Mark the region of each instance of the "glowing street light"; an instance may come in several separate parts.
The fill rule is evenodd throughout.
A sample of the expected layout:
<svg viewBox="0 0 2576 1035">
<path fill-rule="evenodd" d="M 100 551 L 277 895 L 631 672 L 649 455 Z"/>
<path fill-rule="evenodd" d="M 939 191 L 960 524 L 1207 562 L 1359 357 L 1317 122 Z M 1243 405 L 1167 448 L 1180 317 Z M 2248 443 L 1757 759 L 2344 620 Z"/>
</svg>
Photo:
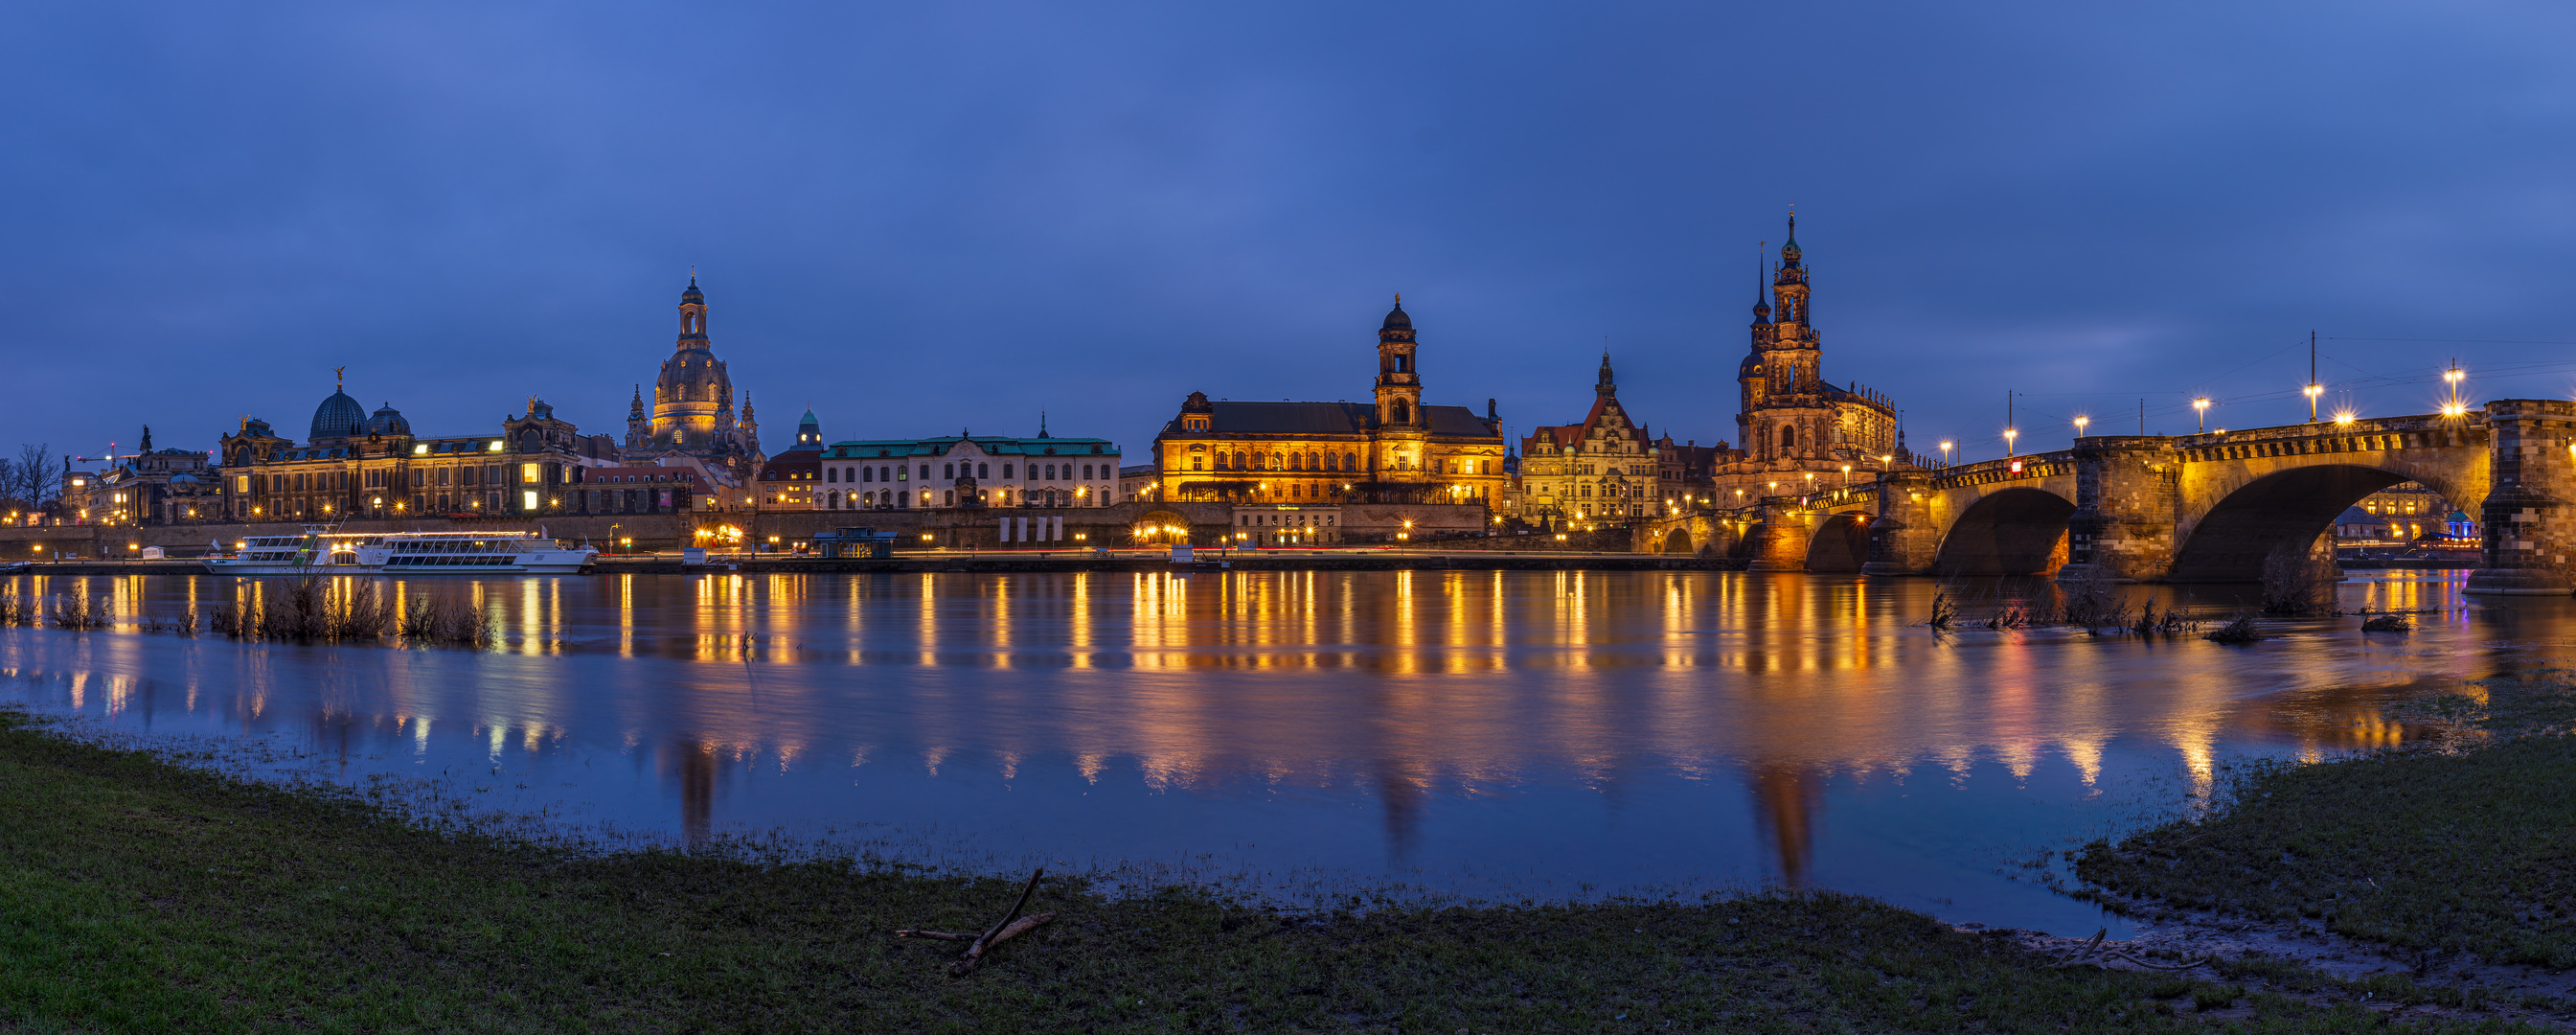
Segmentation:
<svg viewBox="0 0 2576 1035">
<path fill-rule="evenodd" d="M 1944 439 L 1939 443 L 1939 447 L 1942 451 L 1943 457 L 1943 467 L 1951 466 L 1951 452 L 1955 445 L 1953 441 Z"/>
<path fill-rule="evenodd" d="M 2442 409 L 2443 415 L 2447 417 L 2459 417 L 2465 415 L 2466 407 L 2460 396 L 2460 385 L 2466 376 L 2454 358 L 2451 366 L 2444 372 L 2443 378 L 2448 387 L 2449 399 Z"/>
<path fill-rule="evenodd" d="M 1852 465 L 1847 463 L 1841 466 L 1841 470 L 1843 477 L 1843 484 L 1846 488 L 1849 483 L 1849 476 L 1852 470 Z"/>
<path fill-rule="evenodd" d="M 2203 433 L 2207 430 L 2206 426 L 2205 415 L 2207 409 L 2211 404 L 2211 400 L 2205 396 L 2194 398 L 2192 405 L 2196 411 L 2196 416 L 2198 431 Z"/>
<path fill-rule="evenodd" d="M 2072 420 L 2076 430 L 2076 435 L 2079 439 L 2084 436 L 2090 420 L 2089 416 L 2079 415 Z"/>
<path fill-rule="evenodd" d="M 2004 429 L 2003 436 L 2006 440 L 2008 457 L 2014 455 L 2014 447 L 2018 433 L 2017 429 L 2008 427 Z"/>
<path fill-rule="evenodd" d="M 2337 411 L 2332 419 L 2337 426 L 2348 427 L 2356 422 L 2356 414 L 2349 409 Z"/>
<path fill-rule="evenodd" d="M 2310 409 L 2309 423 L 2317 422 L 2318 417 L 2318 402 L 2323 390 L 2323 386 L 2313 381 L 2303 387 L 2302 392 L 2307 398 Z"/>
</svg>

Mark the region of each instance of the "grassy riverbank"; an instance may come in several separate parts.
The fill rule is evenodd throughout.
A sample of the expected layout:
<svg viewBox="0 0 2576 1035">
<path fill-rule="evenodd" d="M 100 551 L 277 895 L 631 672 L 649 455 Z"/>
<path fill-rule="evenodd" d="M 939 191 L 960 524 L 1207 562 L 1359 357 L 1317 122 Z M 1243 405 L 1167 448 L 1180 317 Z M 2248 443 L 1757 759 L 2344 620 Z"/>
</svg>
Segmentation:
<svg viewBox="0 0 2576 1035">
<path fill-rule="evenodd" d="M 1920 915 L 1834 894 L 1572 908 L 1400 909 L 1298 918 L 1232 904 L 1186 889 L 1113 900 L 1074 880 L 1048 880 L 1031 908 L 1062 915 L 966 978 L 947 973 L 954 944 L 891 939 L 899 926 L 973 931 L 1006 906 L 1017 885 L 819 864 L 765 867 L 655 852 L 576 860 L 507 839 L 437 837 L 346 801 L 258 786 L 47 735 L 20 716 L 0 719 L 0 1028 L 16 1031 L 318 1030 L 323 1031 L 1012 1031 L 1321 1030 L 1456 1031 L 2155 1030 L 2201 1027 L 2214 1016 L 2269 1031 L 2367 1031 L 2390 1023 L 2354 1002 L 2363 990 L 2274 973 L 2278 995 L 2241 970 L 2225 981 L 2060 968 L 2004 939 L 1961 934 Z M 2370 984 L 2380 999 L 2438 996 L 2389 978 Z"/>
<path fill-rule="evenodd" d="M 2121 840 L 2091 846 L 2078 860 L 2077 875 L 2112 892 L 2117 907 L 2148 915 L 2203 911 L 2327 931 L 2422 956 L 2467 953 L 2489 962 L 2576 967 L 2576 774 L 2576 687 L 2562 671 L 2473 683 L 2471 692 L 2420 703 L 2399 714 L 2460 721 L 2478 737 L 2463 749 L 2399 751 L 2330 764 L 2259 766 L 2239 778 L 2226 809 L 2203 822 L 2176 822 Z"/>
</svg>

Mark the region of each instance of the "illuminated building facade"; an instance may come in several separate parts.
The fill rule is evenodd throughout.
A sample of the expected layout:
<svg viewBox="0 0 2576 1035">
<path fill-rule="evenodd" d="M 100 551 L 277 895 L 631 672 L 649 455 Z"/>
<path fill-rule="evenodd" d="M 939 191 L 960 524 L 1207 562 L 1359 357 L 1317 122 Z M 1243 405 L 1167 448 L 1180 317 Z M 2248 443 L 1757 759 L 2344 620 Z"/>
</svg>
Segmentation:
<svg viewBox="0 0 2576 1035">
<path fill-rule="evenodd" d="M 317 408 L 304 445 L 274 433 L 268 422 L 245 416 L 238 431 L 221 437 L 218 448 L 219 513 L 230 520 L 331 522 L 350 517 L 443 516 L 512 516 L 561 511 L 564 487 L 580 482 L 580 468 L 615 464 L 615 444 L 606 436 L 581 436 L 573 424 L 558 418 L 543 400 L 530 398 L 526 413 L 504 419 L 499 435 L 419 436 L 390 403 L 371 413 L 337 386 Z"/>
<path fill-rule="evenodd" d="M 1037 437 L 975 436 L 962 429 L 960 436 L 904 440 L 854 440 L 834 443 L 821 449 L 817 462 L 822 477 L 812 485 L 811 508 L 827 510 L 870 510 L 985 507 L 1102 507 L 1118 501 L 1120 449 L 1106 439 L 1053 437 L 1042 424 Z"/>
<path fill-rule="evenodd" d="M 1521 442 L 1519 463 L 1520 489 L 1516 514 L 1526 520 L 1620 521 L 1665 515 L 1668 500 L 1678 501 L 1680 486 L 1665 483 L 1661 450 L 1670 446 L 1669 436 L 1659 443 L 1626 413 L 1618 399 L 1612 361 L 1605 350 L 1598 372 L 1595 402 L 1580 425 L 1537 427 Z"/>
<path fill-rule="evenodd" d="M 1840 476 L 1847 466 L 1853 477 L 1865 477 L 1883 469 L 1911 465 L 1894 405 L 1885 396 L 1854 384 L 1839 388 L 1821 378 L 1821 338 L 1811 322 L 1809 273 L 1795 237 L 1794 216 L 1777 266 L 1773 269 L 1768 301 L 1757 298 L 1751 330 L 1751 351 L 1739 365 L 1738 449 L 1731 462 L 1717 469 L 1718 488 L 1734 501 L 1732 490 L 1748 490 L 1748 495 L 1800 492 L 1816 483 L 1806 476 Z"/>
<path fill-rule="evenodd" d="M 111 457 L 111 466 L 98 471 L 68 471 L 62 487 L 63 517 L 76 523 L 157 524 L 223 520 L 219 489 L 208 452 L 171 449 L 154 450 L 150 428 L 145 426 L 137 453 Z"/>
<path fill-rule="evenodd" d="M 623 452 L 626 462 L 649 464 L 664 455 L 681 454 L 698 458 L 746 483 L 762 460 L 752 403 L 746 391 L 739 419 L 733 409 L 733 389 L 725 361 L 715 358 L 707 328 L 708 307 L 693 274 L 678 307 L 683 323 L 672 355 L 661 364 L 649 412 L 638 385 L 632 398 Z"/>
<path fill-rule="evenodd" d="M 1483 418 L 1467 407 L 1423 405 L 1415 329 L 1399 298 L 1379 329 L 1378 368 L 1371 403 L 1211 401 L 1203 392 L 1193 392 L 1154 441 L 1154 484 L 1141 492 L 1158 500 L 1254 503 L 1397 502 L 1495 505 L 1505 486 L 1505 442 L 1491 400 Z"/>
</svg>

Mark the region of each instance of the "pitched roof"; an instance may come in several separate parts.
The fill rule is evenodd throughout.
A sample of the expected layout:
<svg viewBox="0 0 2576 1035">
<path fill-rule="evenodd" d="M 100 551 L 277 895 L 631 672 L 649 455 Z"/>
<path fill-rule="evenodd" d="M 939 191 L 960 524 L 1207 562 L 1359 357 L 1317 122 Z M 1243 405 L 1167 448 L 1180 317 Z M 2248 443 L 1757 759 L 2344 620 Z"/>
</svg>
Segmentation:
<svg viewBox="0 0 2576 1035">
<path fill-rule="evenodd" d="M 1208 403 L 1213 415 L 1212 431 L 1237 434 L 1329 434 L 1355 435 L 1368 433 L 1373 412 L 1372 404 L 1345 402 L 1247 402 L 1219 401 Z M 1496 433 L 1469 407 L 1423 405 L 1420 410 L 1432 435 L 1492 438 Z"/>
</svg>

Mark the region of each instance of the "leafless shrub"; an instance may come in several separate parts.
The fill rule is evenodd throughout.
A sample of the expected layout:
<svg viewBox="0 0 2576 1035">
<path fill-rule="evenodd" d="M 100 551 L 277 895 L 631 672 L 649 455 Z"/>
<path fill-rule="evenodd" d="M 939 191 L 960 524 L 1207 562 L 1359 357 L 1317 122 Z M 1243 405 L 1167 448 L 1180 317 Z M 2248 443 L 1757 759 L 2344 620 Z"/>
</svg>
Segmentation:
<svg viewBox="0 0 2576 1035">
<path fill-rule="evenodd" d="M 2322 613 L 2331 604 L 2330 560 L 2320 557 L 2313 551 L 2293 551 L 2276 550 L 2267 557 L 2262 571 L 2263 615 L 2279 617 L 2307 616 Z"/>
<path fill-rule="evenodd" d="M 1951 599 L 1947 588 L 1937 590 L 1932 606 L 1932 616 L 1926 624 L 1936 630 L 1949 630 L 1956 616 L 1957 608 L 1955 602 Z"/>
<path fill-rule="evenodd" d="M 178 620 L 174 631 L 183 636 L 195 636 L 205 623 L 197 605 L 192 602 L 186 606 Z"/>
<path fill-rule="evenodd" d="M 337 640 L 378 639 L 383 637 L 392 623 L 393 609 L 373 579 L 358 579 L 338 606 L 325 610 L 328 638 Z"/>
<path fill-rule="evenodd" d="M 0 593 L 0 626 L 33 626 L 39 623 L 38 609 L 31 599 L 13 588 L 5 593 Z"/>
<path fill-rule="evenodd" d="M 493 638 L 491 626 L 483 613 L 467 601 L 416 595 L 409 601 L 400 618 L 399 634 L 407 640 L 475 647 L 487 646 Z"/>
<path fill-rule="evenodd" d="M 2265 639 L 2256 625 L 2253 614 L 2240 614 L 2224 626 L 2205 635 L 2205 639 L 2224 644 L 2249 644 Z"/>
<path fill-rule="evenodd" d="M 2412 622 L 2406 616 L 2399 614 L 2382 614 L 2365 620 L 2360 627 L 2363 632 L 2381 632 L 2410 633 L 2413 628 Z"/>
<path fill-rule="evenodd" d="M 51 611 L 51 623 L 57 628 L 73 630 L 85 630 L 101 628 L 111 624 L 113 614 L 110 608 L 94 603 L 86 592 L 74 592 L 64 597 Z"/>
<path fill-rule="evenodd" d="M 274 592 L 264 594 L 256 605 L 221 605 L 212 612 L 211 627 L 217 632 L 238 639 L 288 640 L 369 640 L 384 637 L 394 620 L 394 608 L 373 580 L 356 580 L 345 594 L 334 600 L 328 580 L 315 574 L 273 582 Z M 190 607 L 191 632 L 196 610 Z"/>
</svg>

